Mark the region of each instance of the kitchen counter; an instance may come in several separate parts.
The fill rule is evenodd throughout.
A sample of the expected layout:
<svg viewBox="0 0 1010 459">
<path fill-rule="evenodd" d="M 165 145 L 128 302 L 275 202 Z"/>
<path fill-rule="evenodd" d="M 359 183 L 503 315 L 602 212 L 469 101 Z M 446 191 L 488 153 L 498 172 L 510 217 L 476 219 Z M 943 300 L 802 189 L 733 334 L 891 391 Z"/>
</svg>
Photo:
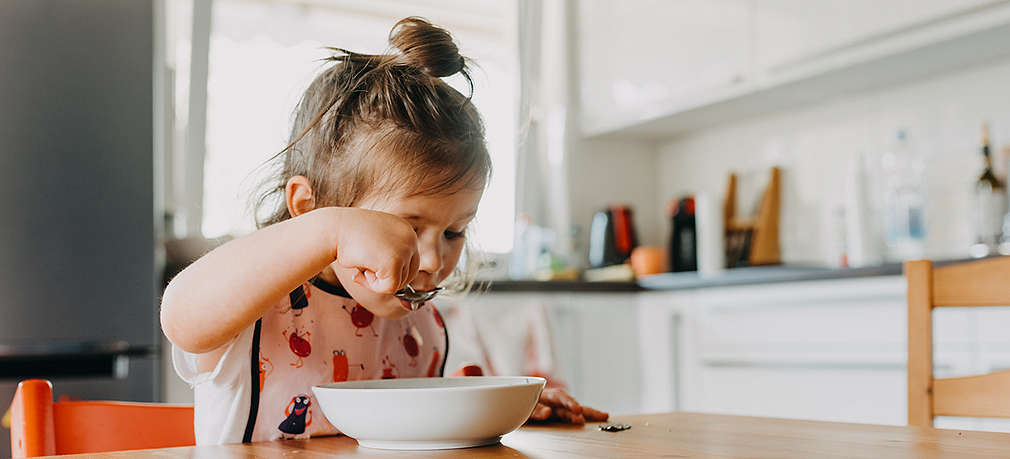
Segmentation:
<svg viewBox="0 0 1010 459">
<path fill-rule="evenodd" d="M 696 272 L 666 273 L 645 276 L 634 282 L 539 281 L 527 280 L 519 281 L 507 280 L 491 281 L 487 290 L 492 293 L 503 292 L 610 292 L 666 291 L 697 289 L 745 285 L 824 280 L 861 278 L 902 275 L 902 263 L 887 263 L 881 265 L 853 268 L 830 268 L 810 266 L 769 266 L 728 269 L 712 276 L 701 276 Z M 936 260 L 935 265 L 944 265 L 967 261 L 969 259 Z"/>
<path fill-rule="evenodd" d="M 858 268 L 837 269 L 814 267 L 780 266 L 752 267 L 731 269 L 709 277 L 702 277 L 696 272 L 664 273 L 642 277 L 636 282 L 541 281 L 529 280 L 505 280 L 485 281 L 488 293 L 540 292 L 544 293 L 563 292 L 598 293 L 625 292 L 636 292 L 654 290 L 683 290 L 729 286 L 761 284 L 816 280 L 822 280 L 897 275 L 902 273 L 902 265 L 897 263 L 878 266 Z M 474 290 L 482 290 L 479 284 Z"/>
<path fill-rule="evenodd" d="M 633 292 L 644 291 L 643 287 L 634 282 L 593 282 L 569 280 L 546 281 L 526 280 L 495 280 L 493 281 L 484 281 L 488 291 L 492 293 L 509 292 Z M 475 290 L 481 290 L 480 282 L 475 286 Z"/>
<path fill-rule="evenodd" d="M 845 279 L 864 277 L 888 276 L 901 274 L 901 264 L 894 263 L 885 265 L 862 268 L 833 269 L 829 268 L 785 266 L 769 266 L 729 269 L 713 276 L 703 277 L 696 272 L 654 274 L 640 278 L 635 282 L 589 282 L 577 280 L 555 281 L 520 280 L 505 280 L 487 281 L 487 291 L 491 293 L 512 292 L 631 292 L 650 290 L 686 290 L 698 288 L 725 287 L 736 285 L 766 284 L 812 280 Z"/>
<path fill-rule="evenodd" d="M 646 276 L 638 280 L 638 284 L 645 290 L 678 290 L 744 285 L 822 280 L 845 279 L 897 275 L 902 274 L 902 263 L 889 263 L 884 265 L 854 268 L 834 268 L 791 266 L 773 266 L 737 268 L 723 271 L 715 275 L 704 277 L 695 272 L 667 273 Z"/>
</svg>

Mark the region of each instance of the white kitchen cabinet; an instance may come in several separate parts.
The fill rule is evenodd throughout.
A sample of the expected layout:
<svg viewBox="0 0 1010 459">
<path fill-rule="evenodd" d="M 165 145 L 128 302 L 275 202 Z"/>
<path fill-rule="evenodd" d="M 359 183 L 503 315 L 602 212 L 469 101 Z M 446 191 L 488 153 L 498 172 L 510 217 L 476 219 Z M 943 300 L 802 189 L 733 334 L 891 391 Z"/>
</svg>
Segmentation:
<svg viewBox="0 0 1010 459">
<path fill-rule="evenodd" d="M 691 330 L 684 330 L 694 342 L 689 347 L 695 355 L 684 360 L 693 364 L 681 368 L 680 376 L 684 381 L 682 410 L 840 421 L 897 424 L 904 423 L 904 354 L 904 286 L 902 278 L 874 278 L 856 280 L 803 282 L 698 291 L 694 296 L 694 308 L 682 312 L 690 317 Z"/>
<path fill-rule="evenodd" d="M 901 425 L 906 423 L 906 324 L 905 279 L 900 276 L 793 283 L 700 290 L 688 295 L 671 293 L 671 298 L 692 306 L 677 308 L 682 321 L 677 380 L 680 386 L 678 409 L 718 413 Z M 1010 308 L 944 308 L 934 311 L 934 363 L 936 377 L 973 375 L 1010 367 Z M 939 418 L 935 424 L 940 427 L 1007 431 L 1010 423 L 992 419 Z"/>
<path fill-rule="evenodd" d="M 577 53 L 582 127 L 584 131 L 593 132 L 615 128 L 666 113 L 673 107 L 689 105 L 706 97 L 708 93 L 736 85 L 744 81 L 750 62 L 750 3 L 745 0 L 640 0 L 616 2 L 608 0 L 585 0 L 576 2 L 577 36 L 573 52 Z"/>
<path fill-rule="evenodd" d="M 834 1 L 774 0 L 634 0 L 619 2 L 587 0 L 575 2 L 577 33 L 571 51 L 577 55 L 581 131 L 586 137 L 662 140 L 687 132 L 863 91 L 867 91 L 998 61 L 1010 55 L 1010 0 L 856 0 Z"/>
<path fill-rule="evenodd" d="M 559 331 L 556 342 L 560 369 L 568 375 L 573 394 L 586 404 L 618 414 L 641 412 L 642 399 L 640 390 L 642 361 L 639 352 L 638 311 L 635 294 L 625 293 L 602 294 L 569 294 L 567 302 L 551 311 L 553 323 Z"/>
<path fill-rule="evenodd" d="M 757 366 L 751 367 L 734 365 L 725 367 L 706 366 L 701 373 L 699 382 L 707 388 L 696 402 L 701 408 L 688 411 L 786 418 L 797 418 L 829 421 L 903 425 L 905 421 L 905 408 L 904 387 L 906 379 L 904 368 L 851 368 L 804 366 Z"/>
<path fill-rule="evenodd" d="M 850 47 L 864 46 L 910 29 L 922 28 L 980 6 L 997 3 L 991 0 L 855 0 L 818 2 L 814 4 L 804 0 L 760 0 L 754 2 L 755 63 L 759 69 L 774 73 L 833 52 L 838 52 Z"/>
</svg>

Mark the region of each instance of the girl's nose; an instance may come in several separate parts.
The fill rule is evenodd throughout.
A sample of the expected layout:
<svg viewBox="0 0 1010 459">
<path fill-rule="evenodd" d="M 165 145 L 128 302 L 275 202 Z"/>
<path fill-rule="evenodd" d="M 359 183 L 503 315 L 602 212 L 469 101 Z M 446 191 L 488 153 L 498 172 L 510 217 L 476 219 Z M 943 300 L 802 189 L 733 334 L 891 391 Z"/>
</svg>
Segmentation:
<svg viewBox="0 0 1010 459">
<path fill-rule="evenodd" d="M 426 289 L 434 288 L 436 285 L 426 285 L 426 283 L 433 283 L 437 282 L 437 276 L 442 267 L 442 244 L 435 242 L 426 243 L 422 241 L 419 247 L 419 272 L 417 280 L 419 285 L 415 285 L 415 288 L 419 287 Z"/>
</svg>

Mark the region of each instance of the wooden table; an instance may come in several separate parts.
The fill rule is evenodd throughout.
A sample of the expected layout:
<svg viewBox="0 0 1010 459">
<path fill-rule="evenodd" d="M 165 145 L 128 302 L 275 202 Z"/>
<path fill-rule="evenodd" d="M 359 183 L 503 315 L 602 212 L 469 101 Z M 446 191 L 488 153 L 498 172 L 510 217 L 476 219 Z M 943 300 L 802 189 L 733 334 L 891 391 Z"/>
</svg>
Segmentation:
<svg viewBox="0 0 1010 459">
<path fill-rule="evenodd" d="M 979 458 L 1010 457 L 1010 434 L 909 427 L 838 423 L 688 413 L 661 414 L 615 417 L 612 421 L 632 424 L 631 430 L 613 433 L 599 431 L 596 424 L 581 426 L 528 426 L 505 437 L 501 445 L 461 450 L 431 451 L 388 451 L 359 448 L 354 440 L 346 437 L 330 437 L 305 440 L 175 448 L 102 454 L 102 457 L 268 458 L 279 457 L 311 459 L 335 455 L 359 457 L 489 457 L 497 458 L 626 457 L 813 458 L 930 458 L 934 457 Z"/>
</svg>

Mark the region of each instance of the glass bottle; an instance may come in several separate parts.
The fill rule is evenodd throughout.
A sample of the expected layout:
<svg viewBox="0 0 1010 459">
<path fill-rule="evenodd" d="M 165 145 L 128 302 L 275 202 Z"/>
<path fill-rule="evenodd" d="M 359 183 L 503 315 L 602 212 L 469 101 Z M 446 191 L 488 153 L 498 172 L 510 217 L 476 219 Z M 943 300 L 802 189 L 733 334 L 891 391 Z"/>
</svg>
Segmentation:
<svg viewBox="0 0 1010 459">
<path fill-rule="evenodd" d="M 882 156 L 882 168 L 884 183 L 884 237 L 888 261 L 900 261 L 925 257 L 925 239 L 926 235 L 924 206 L 925 202 L 925 190 L 923 179 L 925 166 L 921 153 L 912 148 L 907 131 L 901 128 L 897 133 L 893 146 Z"/>
<path fill-rule="evenodd" d="M 1007 189 L 1003 180 L 996 176 L 993 170 L 993 166 L 988 125 L 983 125 L 980 151 L 983 157 L 984 164 L 983 171 L 975 182 L 975 228 L 976 242 L 971 249 L 971 255 L 975 257 L 982 257 L 996 253 L 1003 229 L 1004 217 L 1007 212 Z"/>
</svg>

